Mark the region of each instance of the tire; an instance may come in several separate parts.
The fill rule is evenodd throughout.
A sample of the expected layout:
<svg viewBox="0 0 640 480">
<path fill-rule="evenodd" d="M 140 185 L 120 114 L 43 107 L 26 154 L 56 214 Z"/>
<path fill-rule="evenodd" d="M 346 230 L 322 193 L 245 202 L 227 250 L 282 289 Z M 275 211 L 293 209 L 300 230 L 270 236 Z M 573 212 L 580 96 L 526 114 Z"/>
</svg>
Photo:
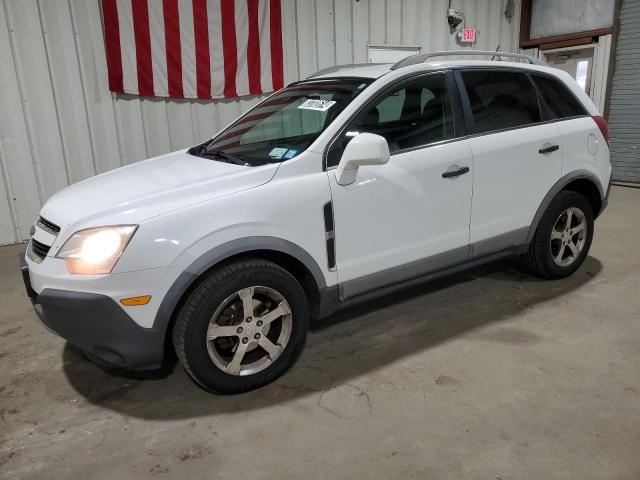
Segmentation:
<svg viewBox="0 0 640 480">
<path fill-rule="evenodd" d="M 566 277 L 573 273 L 581 266 L 589 252 L 594 232 L 594 219 L 592 207 L 588 200 L 580 194 L 572 191 L 561 191 L 552 201 L 541 219 L 529 248 L 523 259 L 526 267 L 531 274 L 547 279 L 558 279 Z M 572 235 L 572 232 L 577 231 L 578 227 L 584 224 L 586 231 L 581 230 Z M 567 231 L 566 218 L 570 218 L 571 225 Z M 571 245 L 577 248 L 578 254 L 572 249 Z M 567 217 L 568 210 L 572 214 Z M 560 252 L 564 245 L 564 252 Z"/>
<path fill-rule="evenodd" d="M 261 387 L 277 379 L 295 363 L 304 346 L 309 323 L 309 310 L 308 301 L 304 291 L 296 279 L 288 272 L 274 263 L 260 259 L 249 259 L 226 265 L 207 274 L 189 295 L 179 312 L 173 330 L 173 341 L 178 359 L 191 378 L 202 387 L 211 392 L 223 394 L 238 394 Z M 235 361 L 238 354 L 241 362 Z"/>
</svg>

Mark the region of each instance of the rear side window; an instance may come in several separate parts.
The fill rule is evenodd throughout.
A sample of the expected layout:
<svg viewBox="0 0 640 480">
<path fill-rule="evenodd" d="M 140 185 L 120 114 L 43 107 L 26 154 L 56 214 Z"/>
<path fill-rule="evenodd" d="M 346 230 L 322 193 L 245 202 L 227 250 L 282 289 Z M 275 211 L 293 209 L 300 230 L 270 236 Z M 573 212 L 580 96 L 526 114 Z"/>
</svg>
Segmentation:
<svg viewBox="0 0 640 480">
<path fill-rule="evenodd" d="M 545 76 L 537 75 L 532 75 L 534 81 L 538 88 L 547 107 L 549 113 L 552 119 L 571 117 L 586 115 L 584 108 L 569 89 L 559 80 Z"/>
<path fill-rule="evenodd" d="M 470 103 L 473 122 L 472 133 L 480 133 L 524 126 L 540 122 L 541 117 L 537 94 L 534 87 L 525 74 L 514 72 L 488 71 L 463 71 L 462 76 Z"/>
</svg>

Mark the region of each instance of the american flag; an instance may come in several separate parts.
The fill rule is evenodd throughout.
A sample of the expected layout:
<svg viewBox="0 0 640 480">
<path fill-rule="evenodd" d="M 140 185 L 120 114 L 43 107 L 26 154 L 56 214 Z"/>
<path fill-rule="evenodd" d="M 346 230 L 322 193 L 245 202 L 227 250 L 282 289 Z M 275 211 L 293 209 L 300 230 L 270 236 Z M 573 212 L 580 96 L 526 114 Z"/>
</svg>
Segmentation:
<svg viewBox="0 0 640 480">
<path fill-rule="evenodd" d="M 102 0 L 102 5 L 109 84 L 111 91 L 147 96 L 211 99 L 252 95 L 277 90 L 283 86 L 283 58 L 281 9 L 280 0 Z"/>
</svg>

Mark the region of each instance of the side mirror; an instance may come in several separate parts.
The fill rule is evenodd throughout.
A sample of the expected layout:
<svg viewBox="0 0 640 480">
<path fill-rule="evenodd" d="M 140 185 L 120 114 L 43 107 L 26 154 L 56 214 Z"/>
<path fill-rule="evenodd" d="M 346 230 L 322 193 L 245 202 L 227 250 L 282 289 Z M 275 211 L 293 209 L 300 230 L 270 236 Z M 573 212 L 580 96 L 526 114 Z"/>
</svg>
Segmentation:
<svg viewBox="0 0 640 480">
<path fill-rule="evenodd" d="M 388 163 L 390 156 L 389 147 L 385 138 L 379 135 L 370 133 L 361 133 L 352 139 L 348 144 L 342 156 L 336 172 L 336 178 L 339 185 L 348 185 L 356 181 L 357 171 L 360 166 L 367 165 L 382 165 Z"/>
</svg>

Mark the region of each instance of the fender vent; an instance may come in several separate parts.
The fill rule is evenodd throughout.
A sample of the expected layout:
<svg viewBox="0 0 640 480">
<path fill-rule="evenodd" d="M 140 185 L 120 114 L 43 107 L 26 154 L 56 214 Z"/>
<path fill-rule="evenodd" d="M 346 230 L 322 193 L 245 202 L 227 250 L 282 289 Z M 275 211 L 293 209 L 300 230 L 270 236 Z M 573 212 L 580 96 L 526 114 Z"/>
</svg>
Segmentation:
<svg viewBox="0 0 640 480">
<path fill-rule="evenodd" d="M 336 266 L 335 251 L 335 239 L 334 222 L 332 202 L 331 201 L 326 203 L 323 207 L 326 246 L 327 252 L 327 263 L 329 270 L 334 270 Z"/>
</svg>

